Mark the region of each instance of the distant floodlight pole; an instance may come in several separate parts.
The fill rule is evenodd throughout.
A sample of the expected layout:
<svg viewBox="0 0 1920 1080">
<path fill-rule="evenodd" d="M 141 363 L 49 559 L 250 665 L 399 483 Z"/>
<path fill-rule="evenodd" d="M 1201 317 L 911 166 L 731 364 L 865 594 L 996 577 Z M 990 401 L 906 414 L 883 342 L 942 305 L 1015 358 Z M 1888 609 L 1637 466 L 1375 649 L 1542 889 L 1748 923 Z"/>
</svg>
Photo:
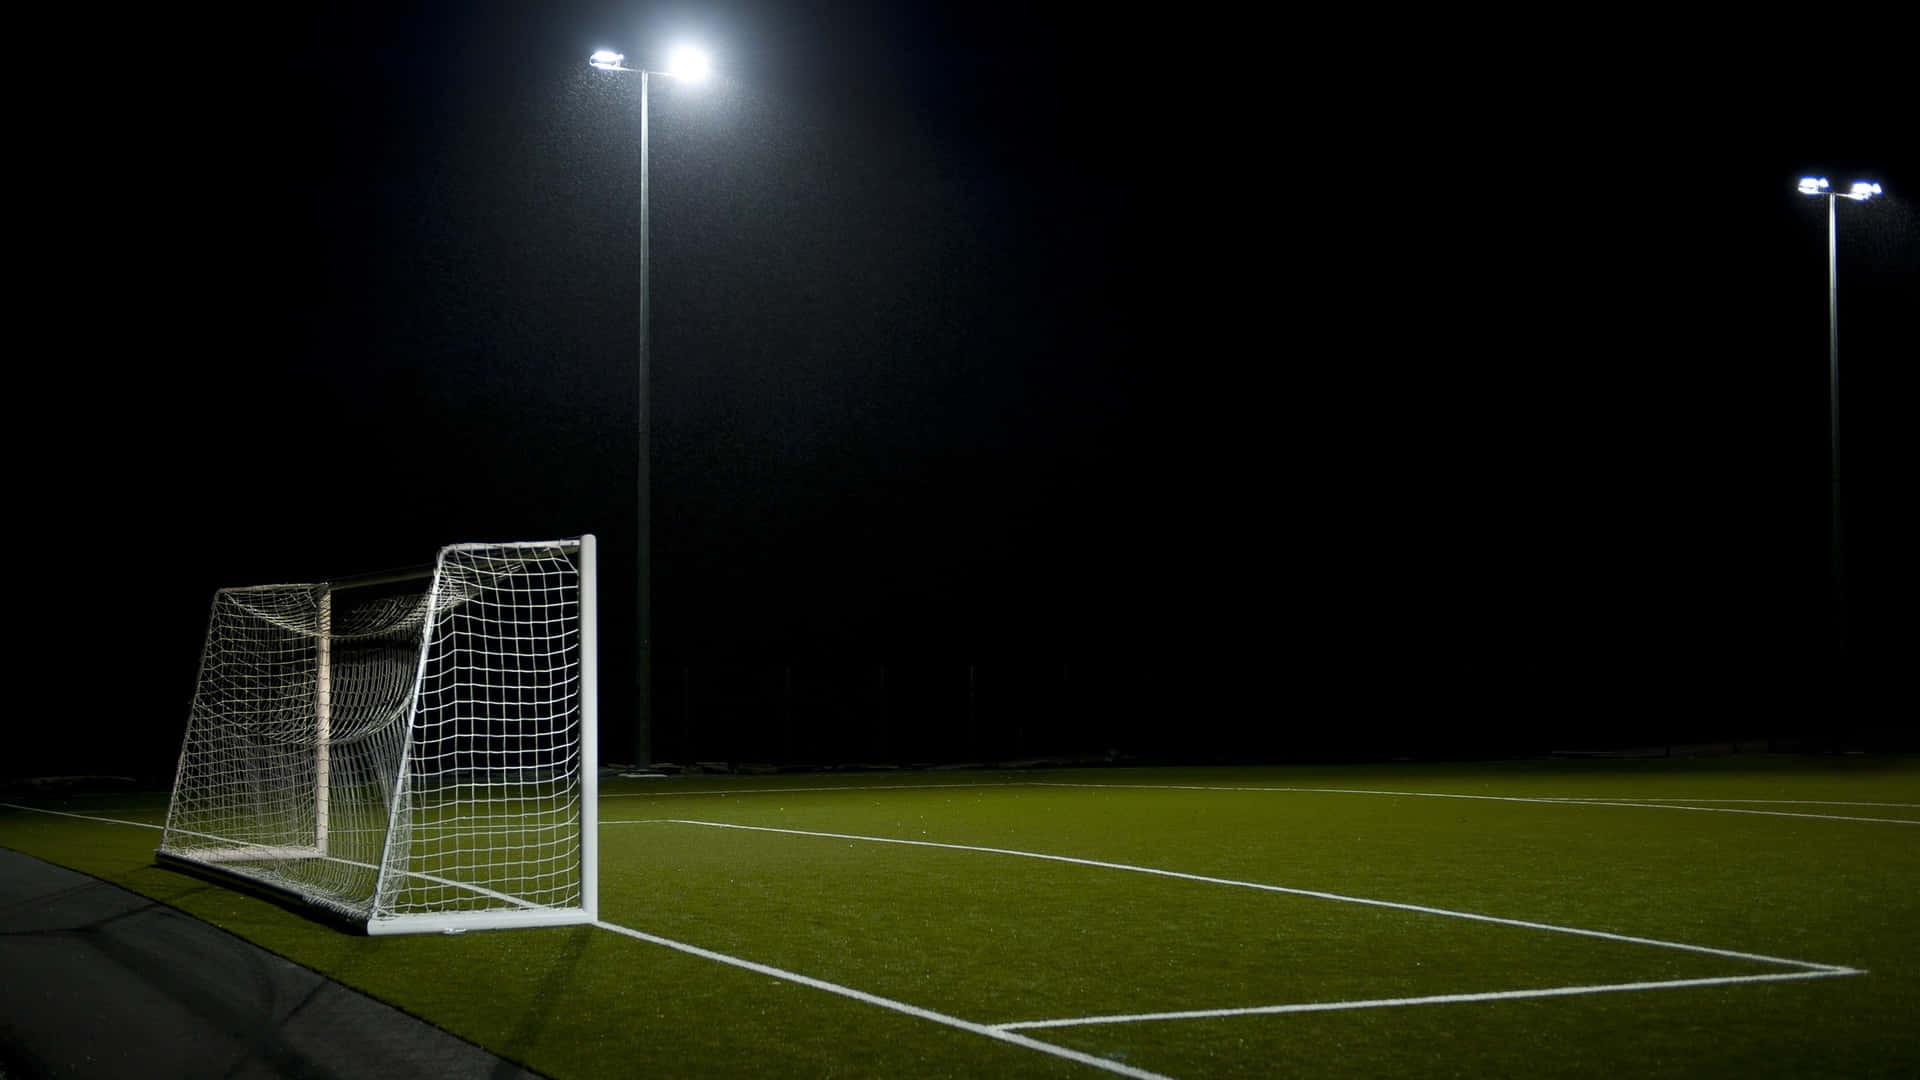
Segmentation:
<svg viewBox="0 0 1920 1080">
<path fill-rule="evenodd" d="M 1802 194 L 1825 197 L 1827 202 L 1830 382 L 1830 434 L 1832 517 L 1832 562 L 1836 639 L 1843 654 L 1846 643 L 1844 551 L 1839 426 L 1839 382 L 1837 312 L 1837 236 L 1836 197 L 1864 201 L 1882 193 L 1879 183 L 1854 182 L 1847 192 L 1833 192 L 1826 178 L 1806 177 L 1799 180 L 1798 189 Z"/>
<path fill-rule="evenodd" d="M 650 420 L 649 200 L 648 109 L 650 75 L 660 74 L 695 83 L 706 77 L 710 68 L 704 52 L 683 45 L 672 53 L 669 71 L 657 72 L 624 66 L 624 55 L 608 50 L 596 51 L 589 59 L 590 66 L 600 70 L 638 74 L 640 87 L 639 168 L 639 283 L 637 375 L 638 387 L 637 416 L 638 432 L 636 642 L 634 751 L 636 765 L 651 765 L 653 696 L 651 654 Z"/>
</svg>

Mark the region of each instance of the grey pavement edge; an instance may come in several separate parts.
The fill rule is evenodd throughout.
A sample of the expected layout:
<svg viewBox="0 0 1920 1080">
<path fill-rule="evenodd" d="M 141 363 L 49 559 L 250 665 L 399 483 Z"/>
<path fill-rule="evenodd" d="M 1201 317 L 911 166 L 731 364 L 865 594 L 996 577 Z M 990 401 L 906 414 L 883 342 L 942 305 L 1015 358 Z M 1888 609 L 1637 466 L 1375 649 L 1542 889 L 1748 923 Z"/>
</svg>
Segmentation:
<svg viewBox="0 0 1920 1080">
<path fill-rule="evenodd" d="M 434 1078 L 538 1079 L 537 1075 L 417 1019 L 190 916 L 91 877 L 0 847 L 0 1080 L 58 1078 L 281 1078 L 363 1080 Z"/>
</svg>

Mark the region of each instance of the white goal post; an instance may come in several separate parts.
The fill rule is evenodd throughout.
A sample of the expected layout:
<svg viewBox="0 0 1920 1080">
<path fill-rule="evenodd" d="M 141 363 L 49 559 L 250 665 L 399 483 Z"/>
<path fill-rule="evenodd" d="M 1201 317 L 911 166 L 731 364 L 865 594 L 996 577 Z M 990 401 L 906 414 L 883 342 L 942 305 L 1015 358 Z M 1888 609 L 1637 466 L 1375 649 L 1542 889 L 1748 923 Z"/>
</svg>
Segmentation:
<svg viewBox="0 0 1920 1080">
<path fill-rule="evenodd" d="M 217 591 L 160 848 L 161 861 L 263 885 L 384 934 L 575 924 L 597 918 L 597 688 L 594 536 L 552 541 L 458 544 L 442 548 L 432 567 L 321 583 L 228 588 Z"/>
</svg>

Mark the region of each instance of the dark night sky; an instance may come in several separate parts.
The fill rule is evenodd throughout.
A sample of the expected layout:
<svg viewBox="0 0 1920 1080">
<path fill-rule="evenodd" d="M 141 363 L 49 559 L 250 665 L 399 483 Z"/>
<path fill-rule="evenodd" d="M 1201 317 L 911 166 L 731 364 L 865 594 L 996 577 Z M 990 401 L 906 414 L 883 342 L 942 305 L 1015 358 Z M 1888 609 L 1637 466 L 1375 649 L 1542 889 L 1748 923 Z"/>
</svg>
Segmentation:
<svg viewBox="0 0 1920 1080">
<path fill-rule="evenodd" d="M 1244 699 L 1303 720 L 1462 715 L 1554 725 L 1556 716 L 1828 716 L 1825 218 L 1791 187 L 1804 172 L 1880 178 L 1893 199 L 1841 206 L 1842 343 L 1858 650 L 1872 686 L 1897 686 L 1914 643 L 1909 479 L 1920 183 L 1907 93 L 1875 96 L 1874 28 L 1856 24 L 1821 66 L 1749 43 L 1735 57 L 1721 30 L 1357 24 L 1262 19 L 1225 9 L 1113 19 L 1005 5 L 741 2 L 326 5 L 237 27 L 148 26 L 151 64 L 60 74 L 60 108 L 32 122 L 47 243 L 35 294 L 55 333 L 15 356 L 26 508 L 15 533 L 60 552 L 34 592 L 56 632 L 36 639 L 71 685 L 101 685 L 114 769 L 143 769 L 177 743 L 208 598 L 219 585 L 322 578 L 423 560 L 446 541 L 600 534 L 611 663 L 629 650 L 635 468 L 636 84 L 584 65 L 604 45 L 644 62 L 684 35 L 710 46 L 719 77 L 698 89 L 655 80 L 652 116 L 655 635 L 663 658 L 1074 656 L 1144 673 L 1168 718 Z M 57 767 L 80 770 L 68 732 L 47 753 Z"/>
</svg>

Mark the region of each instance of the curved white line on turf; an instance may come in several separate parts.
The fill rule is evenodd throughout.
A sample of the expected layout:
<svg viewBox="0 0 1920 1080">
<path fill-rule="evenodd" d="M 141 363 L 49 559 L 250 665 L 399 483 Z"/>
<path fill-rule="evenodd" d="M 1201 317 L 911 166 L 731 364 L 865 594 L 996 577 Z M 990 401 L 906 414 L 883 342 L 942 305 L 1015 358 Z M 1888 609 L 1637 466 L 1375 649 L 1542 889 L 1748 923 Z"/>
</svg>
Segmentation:
<svg viewBox="0 0 1920 1080">
<path fill-rule="evenodd" d="M 1185 1020 L 1398 1007 L 1438 1004 L 1483 1002 L 1710 986 L 1757 982 L 1771 982 L 1860 975 L 1865 972 L 1851 969 L 1835 970 L 1564 987 L 1540 989 L 1280 1005 L 1255 1007 L 1094 1016 L 1004 1023 L 995 1026 L 998 1030 L 1009 1031 L 1170 1020 Z"/>
<path fill-rule="evenodd" d="M 639 821 L 602 821 L 603 825 L 640 824 L 678 824 L 727 829 L 1005 855 L 1264 891 L 1520 928 L 1677 950 L 1760 963 L 1799 968 L 1826 974 L 1856 974 L 1852 968 L 1697 945 L 1420 905 L 1189 873 L 1150 867 L 1021 850 L 928 841 L 680 819 L 650 819 Z"/>
<path fill-rule="evenodd" d="M 1167 1076 L 1090 1054 L 1023 1036 L 997 1026 L 982 1024 L 809 976 L 640 931 L 602 920 L 592 925 L 642 941 L 795 984 L 830 993 L 1027 1049 L 1051 1055 L 1137 1080 L 1173 1080 Z"/>
<path fill-rule="evenodd" d="M 1612 799 L 1507 796 L 1418 791 L 1320 788 L 1277 786 L 1273 787 L 1091 783 L 1032 781 L 1033 786 L 1121 789 L 1349 794 L 1492 801 L 1559 805 L 1610 806 L 1643 809 L 1664 809 L 1825 820 L 1910 825 L 1920 825 L 1920 819 L 1901 819 L 1740 809 L 1720 807 L 1677 805 L 1667 802 L 1635 802 Z"/>
</svg>

